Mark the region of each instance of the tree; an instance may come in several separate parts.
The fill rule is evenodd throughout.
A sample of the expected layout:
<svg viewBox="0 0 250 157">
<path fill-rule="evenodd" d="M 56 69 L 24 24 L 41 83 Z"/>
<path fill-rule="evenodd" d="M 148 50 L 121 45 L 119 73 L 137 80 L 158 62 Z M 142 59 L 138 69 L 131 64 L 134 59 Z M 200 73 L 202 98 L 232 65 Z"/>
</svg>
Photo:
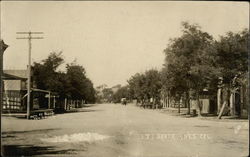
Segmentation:
<svg viewBox="0 0 250 157">
<path fill-rule="evenodd" d="M 152 98 L 155 100 L 158 100 L 160 96 L 161 82 L 160 72 L 156 71 L 158 70 L 151 69 L 142 74 L 137 73 L 128 80 L 129 88 L 129 92 L 132 96 L 140 101 L 144 102 L 144 101 L 149 99 Z"/>
<path fill-rule="evenodd" d="M 129 98 L 130 97 L 129 93 L 129 89 L 128 86 L 124 86 L 120 88 L 113 94 L 113 101 L 119 103 L 117 102 L 121 102 L 121 99 L 124 98 Z"/>
<path fill-rule="evenodd" d="M 34 62 L 32 67 L 34 78 L 33 78 L 36 83 L 37 87 L 37 88 L 41 89 L 48 90 L 55 92 L 58 92 L 57 87 L 60 82 L 60 81 L 57 79 L 62 78 L 57 75 L 61 75 L 56 72 L 57 68 L 64 62 L 62 55 L 62 52 L 56 53 L 57 52 L 52 52 L 48 57 L 48 58 L 41 61 L 41 63 Z M 59 86 L 61 86 L 60 84 Z"/>
<path fill-rule="evenodd" d="M 59 95 L 60 99 L 68 98 L 75 99 L 83 99 L 90 103 L 96 102 L 95 101 L 95 91 L 93 87 L 93 84 L 90 79 L 86 77 L 86 72 L 84 68 L 75 62 L 66 65 L 66 72 L 60 71 L 58 71 L 58 67 L 63 63 L 64 63 L 64 60 L 62 56 L 62 52 L 56 53 L 57 52 L 52 52 L 48 57 L 48 58 L 41 61 L 40 63 L 34 62 L 33 68 L 34 76 L 34 81 L 36 82 L 37 88 L 47 90 L 54 92 L 55 92 Z"/>
<path fill-rule="evenodd" d="M 129 91 L 133 98 L 134 99 L 139 99 L 137 100 L 142 101 L 144 99 L 145 95 L 145 90 L 146 90 L 144 85 L 145 83 L 145 75 L 137 73 L 131 77 L 128 81 L 130 91 L 129 89 Z"/>
<path fill-rule="evenodd" d="M 220 70 L 220 76 L 223 77 L 223 82 L 228 85 L 230 84 L 236 75 L 243 75 L 247 73 L 248 71 L 248 48 L 249 36 L 249 32 L 246 28 L 244 30 L 238 33 L 228 32 L 225 36 L 221 36 L 219 40 L 220 41 L 215 42 L 216 67 Z"/>
<path fill-rule="evenodd" d="M 95 100 L 95 91 L 93 87 L 93 83 L 86 77 L 86 73 L 85 69 L 81 66 L 74 62 L 70 64 L 67 64 L 66 67 L 66 74 L 70 84 L 69 90 L 71 95 L 69 96 L 73 99 L 83 99 L 89 102 L 93 103 Z"/>
<path fill-rule="evenodd" d="M 163 76 L 162 80 L 165 88 L 169 90 L 172 95 L 174 96 L 178 93 L 182 94 L 186 93 L 186 102 L 189 102 L 189 94 L 188 94 L 190 90 L 194 91 L 198 106 L 199 111 L 199 94 L 203 89 L 207 87 L 210 82 L 214 79 L 215 74 L 215 70 L 212 65 L 214 60 L 209 53 L 208 49 L 209 49 L 213 42 L 212 36 L 205 32 L 201 31 L 200 26 L 194 24 L 192 25 L 184 21 L 182 24 L 183 29 L 182 30 L 183 33 L 181 37 L 176 38 L 170 40 L 170 44 L 168 46 L 164 51 L 166 56 L 165 61 L 164 67 L 162 71 Z M 197 113 L 200 115 L 200 112 Z"/>
<path fill-rule="evenodd" d="M 220 74 L 219 75 L 222 79 L 222 90 L 225 92 L 222 92 L 223 96 L 223 105 L 219 114 L 218 118 L 222 118 L 221 117 L 223 113 L 223 109 L 225 109 L 225 106 L 228 106 L 229 98 L 229 94 L 226 93 L 235 92 L 236 89 L 243 85 L 243 86 L 247 84 L 247 82 L 243 83 L 242 84 L 241 80 L 245 80 L 247 79 L 248 69 L 248 52 L 249 32 L 246 28 L 244 30 L 238 33 L 228 32 L 225 36 L 221 36 L 219 40 L 220 41 L 215 42 L 214 46 L 215 48 L 216 62 L 215 66 L 219 69 Z M 231 111 L 231 114 L 234 115 L 234 111 Z M 220 106 L 221 108 L 221 104 L 217 104 Z"/>
<path fill-rule="evenodd" d="M 102 90 L 103 96 L 103 98 L 105 102 L 111 102 L 112 101 L 113 93 L 112 89 L 110 88 L 105 88 Z"/>
<path fill-rule="evenodd" d="M 147 93 L 149 98 L 159 99 L 160 95 L 160 90 L 162 85 L 161 82 L 161 76 L 159 72 L 156 70 L 152 69 L 145 72 L 145 77 L 146 93 Z"/>
<path fill-rule="evenodd" d="M 95 89 L 96 98 L 96 102 L 101 103 L 102 103 L 103 99 L 103 89 L 107 88 L 108 86 L 105 84 L 104 84 L 97 86 Z"/>
</svg>

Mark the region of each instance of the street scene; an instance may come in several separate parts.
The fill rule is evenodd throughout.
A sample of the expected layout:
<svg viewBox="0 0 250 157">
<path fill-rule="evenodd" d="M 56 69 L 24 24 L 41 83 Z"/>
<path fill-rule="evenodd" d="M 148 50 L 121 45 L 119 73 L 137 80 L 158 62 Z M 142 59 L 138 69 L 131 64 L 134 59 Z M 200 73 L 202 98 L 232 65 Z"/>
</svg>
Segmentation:
<svg viewBox="0 0 250 157">
<path fill-rule="evenodd" d="M 91 157 L 240 157 L 249 156 L 249 17 L 249 2 L 211 2 L 199 1 L 195 2 L 149 1 L 60 1 L 43 2 L 23 1 L 18 2 L 10 1 L 1 1 L 0 80 L 1 128 L 1 156 L 6 157 L 40 156 Z"/>
</svg>

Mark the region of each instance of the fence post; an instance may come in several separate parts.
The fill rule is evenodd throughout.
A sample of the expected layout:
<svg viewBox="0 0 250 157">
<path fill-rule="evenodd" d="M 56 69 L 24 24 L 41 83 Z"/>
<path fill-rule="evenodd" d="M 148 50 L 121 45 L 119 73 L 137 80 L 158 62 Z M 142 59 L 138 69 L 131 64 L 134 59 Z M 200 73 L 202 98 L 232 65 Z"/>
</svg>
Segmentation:
<svg viewBox="0 0 250 157">
<path fill-rule="evenodd" d="M 67 110 L 67 98 L 65 98 L 64 105 L 64 109 Z"/>
<path fill-rule="evenodd" d="M 71 98 L 69 105 L 69 110 L 70 110 L 72 102 L 72 100 Z"/>
<path fill-rule="evenodd" d="M 66 97 L 67 102 L 66 103 L 66 110 L 68 110 L 69 106 L 68 108 L 69 104 L 69 101 Z"/>
<path fill-rule="evenodd" d="M 70 110 L 70 100 L 67 100 L 67 110 Z"/>
<path fill-rule="evenodd" d="M 49 91 L 48 104 L 48 108 L 50 109 L 51 107 L 50 102 L 51 104 L 50 100 L 51 101 L 50 99 L 51 95 Z"/>
<path fill-rule="evenodd" d="M 53 100 L 53 107 L 55 110 L 55 102 L 56 100 L 54 95 Z"/>
</svg>

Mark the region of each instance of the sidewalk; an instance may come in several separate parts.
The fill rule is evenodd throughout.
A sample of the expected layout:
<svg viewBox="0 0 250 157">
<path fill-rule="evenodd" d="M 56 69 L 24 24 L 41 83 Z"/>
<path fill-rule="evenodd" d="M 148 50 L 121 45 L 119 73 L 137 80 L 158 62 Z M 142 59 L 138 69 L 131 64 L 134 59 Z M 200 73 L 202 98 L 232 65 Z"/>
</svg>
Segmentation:
<svg viewBox="0 0 250 157">
<path fill-rule="evenodd" d="M 173 114 L 177 113 L 178 115 L 181 114 L 186 114 L 188 109 L 186 108 L 180 108 L 180 113 L 178 113 L 178 108 L 175 108 L 171 107 L 169 108 L 164 108 L 160 110 L 163 112 L 172 113 Z"/>
<path fill-rule="evenodd" d="M 249 119 L 247 118 L 241 118 L 234 116 L 235 117 L 229 116 L 222 116 L 220 120 L 219 118 L 218 120 L 217 115 L 213 114 L 209 114 L 203 115 L 199 117 L 200 116 L 187 115 L 187 113 L 188 109 L 186 108 L 180 108 L 180 113 L 178 113 L 178 108 L 175 108 L 171 107 L 169 108 L 164 108 L 160 110 L 160 112 L 165 114 L 165 113 L 170 115 L 177 116 L 182 116 L 184 118 L 198 118 L 202 120 L 220 121 L 224 122 L 229 121 L 246 121 Z M 190 112 L 192 113 L 192 108 Z"/>
</svg>

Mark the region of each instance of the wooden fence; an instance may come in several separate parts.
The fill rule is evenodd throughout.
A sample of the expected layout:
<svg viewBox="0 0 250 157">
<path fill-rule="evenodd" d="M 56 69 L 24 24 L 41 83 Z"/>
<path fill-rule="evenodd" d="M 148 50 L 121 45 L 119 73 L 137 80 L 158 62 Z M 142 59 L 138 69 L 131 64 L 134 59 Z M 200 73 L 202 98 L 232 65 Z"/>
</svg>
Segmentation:
<svg viewBox="0 0 250 157">
<path fill-rule="evenodd" d="M 56 109 L 61 110 L 63 109 L 64 111 L 68 111 L 72 109 L 79 108 L 83 107 L 85 103 L 85 101 L 83 100 L 74 100 L 65 98 L 64 100 L 57 100 L 57 102 L 55 106 Z"/>
<path fill-rule="evenodd" d="M 19 111 L 23 110 L 24 107 L 22 105 L 22 96 L 20 92 L 18 91 L 5 91 L 3 94 L 3 111 Z"/>
</svg>

